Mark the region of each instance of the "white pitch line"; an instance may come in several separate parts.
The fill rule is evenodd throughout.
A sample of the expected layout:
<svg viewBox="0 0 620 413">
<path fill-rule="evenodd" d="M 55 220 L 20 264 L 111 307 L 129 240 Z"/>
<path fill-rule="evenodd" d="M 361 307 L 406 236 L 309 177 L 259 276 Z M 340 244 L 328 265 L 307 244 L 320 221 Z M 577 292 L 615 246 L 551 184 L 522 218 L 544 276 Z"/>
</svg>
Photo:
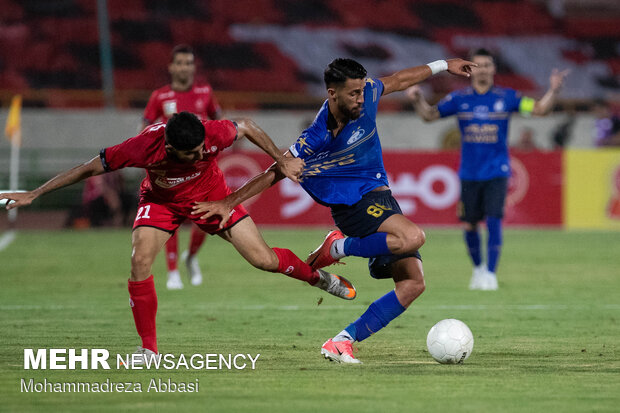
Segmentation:
<svg viewBox="0 0 620 413">
<path fill-rule="evenodd" d="M 620 310 L 620 304 L 577 305 L 553 304 L 495 305 L 481 305 L 442 305 L 422 306 L 412 307 L 413 311 L 438 310 L 470 310 L 474 311 L 485 310 L 505 310 L 528 311 L 550 311 L 575 310 L 579 310 L 595 308 L 600 308 L 608 310 Z M 286 306 L 262 305 L 258 305 L 234 307 L 204 304 L 198 304 L 197 307 L 202 308 L 238 310 L 246 311 L 257 310 L 299 311 L 307 311 L 312 309 L 325 310 L 340 310 L 367 309 L 366 305 L 316 305 L 306 306 L 292 305 Z"/>
<path fill-rule="evenodd" d="M 7 248 L 14 240 L 16 236 L 16 232 L 14 230 L 10 230 L 6 232 L 0 237 L 0 251 L 1 251 Z"/>
<path fill-rule="evenodd" d="M 51 305 L 0 305 L 0 311 L 12 311 L 35 310 L 55 310 L 76 309 L 80 307 L 75 306 Z"/>
<path fill-rule="evenodd" d="M 591 309 L 620 310 L 620 304 L 579 305 L 545 304 L 532 304 L 528 305 L 447 305 L 419 306 L 412 311 L 443 310 L 470 310 L 474 311 L 487 310 L 536 311 L 555 311 Z M 228 306 L 204 303 L 194 305 L 190 308 L 200 310 L 251 311 L 271 310 L 272 311 L 307 311 L 315 309 L 320 310 L 358 310 L 368 308 L 364 305 L 308 305 L 304 306 L 296 305 L 281 305 L 279 306 L 271 305 Z M 0 311 L 44 310 L 56 310 L 77 309 L 82 307 L 80 306 L 48 305 L 0 305 Z"/>
</svg>

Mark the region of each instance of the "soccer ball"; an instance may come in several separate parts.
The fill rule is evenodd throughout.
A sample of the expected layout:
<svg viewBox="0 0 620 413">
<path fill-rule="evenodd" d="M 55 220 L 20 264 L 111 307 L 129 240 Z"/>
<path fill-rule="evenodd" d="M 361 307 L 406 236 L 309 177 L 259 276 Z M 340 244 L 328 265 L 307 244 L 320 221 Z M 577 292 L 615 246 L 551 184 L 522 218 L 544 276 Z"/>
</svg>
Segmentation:
<svg viewBox="0 0 620 413">
<path fill-rule="evenodd" d="M 430 330 L 427 336 L 427 347 L 430 354 L 436 361 L 442 364 L 459 364 L 464 362 L 470 355 L 473 349 L 474 339 L 471 331 L 467 325 L 461 321 L 456 319 L 444 319 L 435 324 Z"/>
</svg>

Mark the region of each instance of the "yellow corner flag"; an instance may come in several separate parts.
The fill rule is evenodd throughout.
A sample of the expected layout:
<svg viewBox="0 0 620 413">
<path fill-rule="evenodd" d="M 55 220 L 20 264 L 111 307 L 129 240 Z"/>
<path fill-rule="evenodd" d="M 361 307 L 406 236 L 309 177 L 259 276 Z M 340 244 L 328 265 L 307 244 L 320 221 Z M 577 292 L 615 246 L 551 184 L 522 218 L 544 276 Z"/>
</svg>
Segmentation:
<svg viewBox="0 0 620 413">
<path fill-rule="evenodd" d="M 5 131 L 5 136 L 10 140 L 16 139 L 13 143 L 19 145 L 21 138 L 21 117 L 22 95 L 15 95 L 12 99 L 6 124 Z"/>
</svg>

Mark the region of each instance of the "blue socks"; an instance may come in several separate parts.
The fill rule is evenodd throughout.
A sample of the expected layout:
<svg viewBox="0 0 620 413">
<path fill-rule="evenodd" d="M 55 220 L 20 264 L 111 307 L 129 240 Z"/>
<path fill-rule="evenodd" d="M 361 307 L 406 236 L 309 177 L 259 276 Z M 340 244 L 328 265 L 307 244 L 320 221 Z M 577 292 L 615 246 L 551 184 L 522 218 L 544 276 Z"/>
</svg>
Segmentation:
<svg viewBox="0 0 620 413">
<path fill-rule="evenodd" d="M 477 230 L 471 231 L 465 231 L 464 235 L 469 254 L 473 262 L 474 266 L 478 267 L 481 263 L 480 240 L 479 234 Z"/>
<path fill-rule="evenodd" d="M 354 237 L 346 238 L 344 242 L 344 251 L 346 255 L 350 255 L 369 258 L 385 255 L 392 255 L 392 254 L 387 245 L 387 233 L 378 232 L 362 238 Z"/>
<path fill-rule="evenodd" d="M 489 271 L 495 273 L 501 251 L 502 241 L 502 219 L 498 217 L 486 217 L 486 223 L 488 232 L 487 251 L 487 266 Z M 481 265 L 480 237 L 478 231 L 474 230 L 475 231 L 465 231 L 464 236 L 467 246 L 468 252 L 475 267 Z"/>
<path fill-rule="evenodd" d="M 488 252 L 488 261 L 487 265 L 489 271 L 495 273 L 497 265 L 501 251 L 502 239 L 502 223 L 501 218 L 495 217 L 487 217 L 486 222 L 489 234 L 488 242 L 487 246 Z"/>
<path fill-rule="evenodd" d="M 367 310 L 356 321 L 352 323 L 345 329 L 353 339 L 355 341 L 362 341 L 386 326 L 394 319 L 404 312 L 407 309 L 401 305 L 397 298 L 395 291 L 393 290 L 371 304 Z"/>
</svg>

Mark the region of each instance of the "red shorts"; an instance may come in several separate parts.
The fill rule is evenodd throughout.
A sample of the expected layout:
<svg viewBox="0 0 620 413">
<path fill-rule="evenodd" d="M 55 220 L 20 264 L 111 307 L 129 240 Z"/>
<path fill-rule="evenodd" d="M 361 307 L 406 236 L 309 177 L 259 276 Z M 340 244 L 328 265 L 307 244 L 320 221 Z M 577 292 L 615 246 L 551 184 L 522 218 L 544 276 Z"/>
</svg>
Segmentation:
<svg viewBox="0 0 620 413">
<path fill-rule="evenodd" d="M 219 226 L 221 219 L 219 216 L 212 217 L 207 220 L 200 219 L 198 215 L 191 215 L 193 205 L 195 201 L 175 202 L 163 202 L 151 200 L 147 194 L 142 195 L 138 204 L 138 211 L 134 222 L 133 229 L 142 226 L 148 226 L 156 228 L 172 233 L 187 219 L 191 220 L 195 224 L 206 233 L 213 234 L 220 232 Z M 246 209 L 241 205 L 237 205 L 232 211 L 229 219 L 224 228 L 225 229 L 229 228 L 249 215 Z M 226 186 L 222 186 L 209 193 L 205 200 L 213 201 L 222 199 L 231 192 Z"/>
</svg>

